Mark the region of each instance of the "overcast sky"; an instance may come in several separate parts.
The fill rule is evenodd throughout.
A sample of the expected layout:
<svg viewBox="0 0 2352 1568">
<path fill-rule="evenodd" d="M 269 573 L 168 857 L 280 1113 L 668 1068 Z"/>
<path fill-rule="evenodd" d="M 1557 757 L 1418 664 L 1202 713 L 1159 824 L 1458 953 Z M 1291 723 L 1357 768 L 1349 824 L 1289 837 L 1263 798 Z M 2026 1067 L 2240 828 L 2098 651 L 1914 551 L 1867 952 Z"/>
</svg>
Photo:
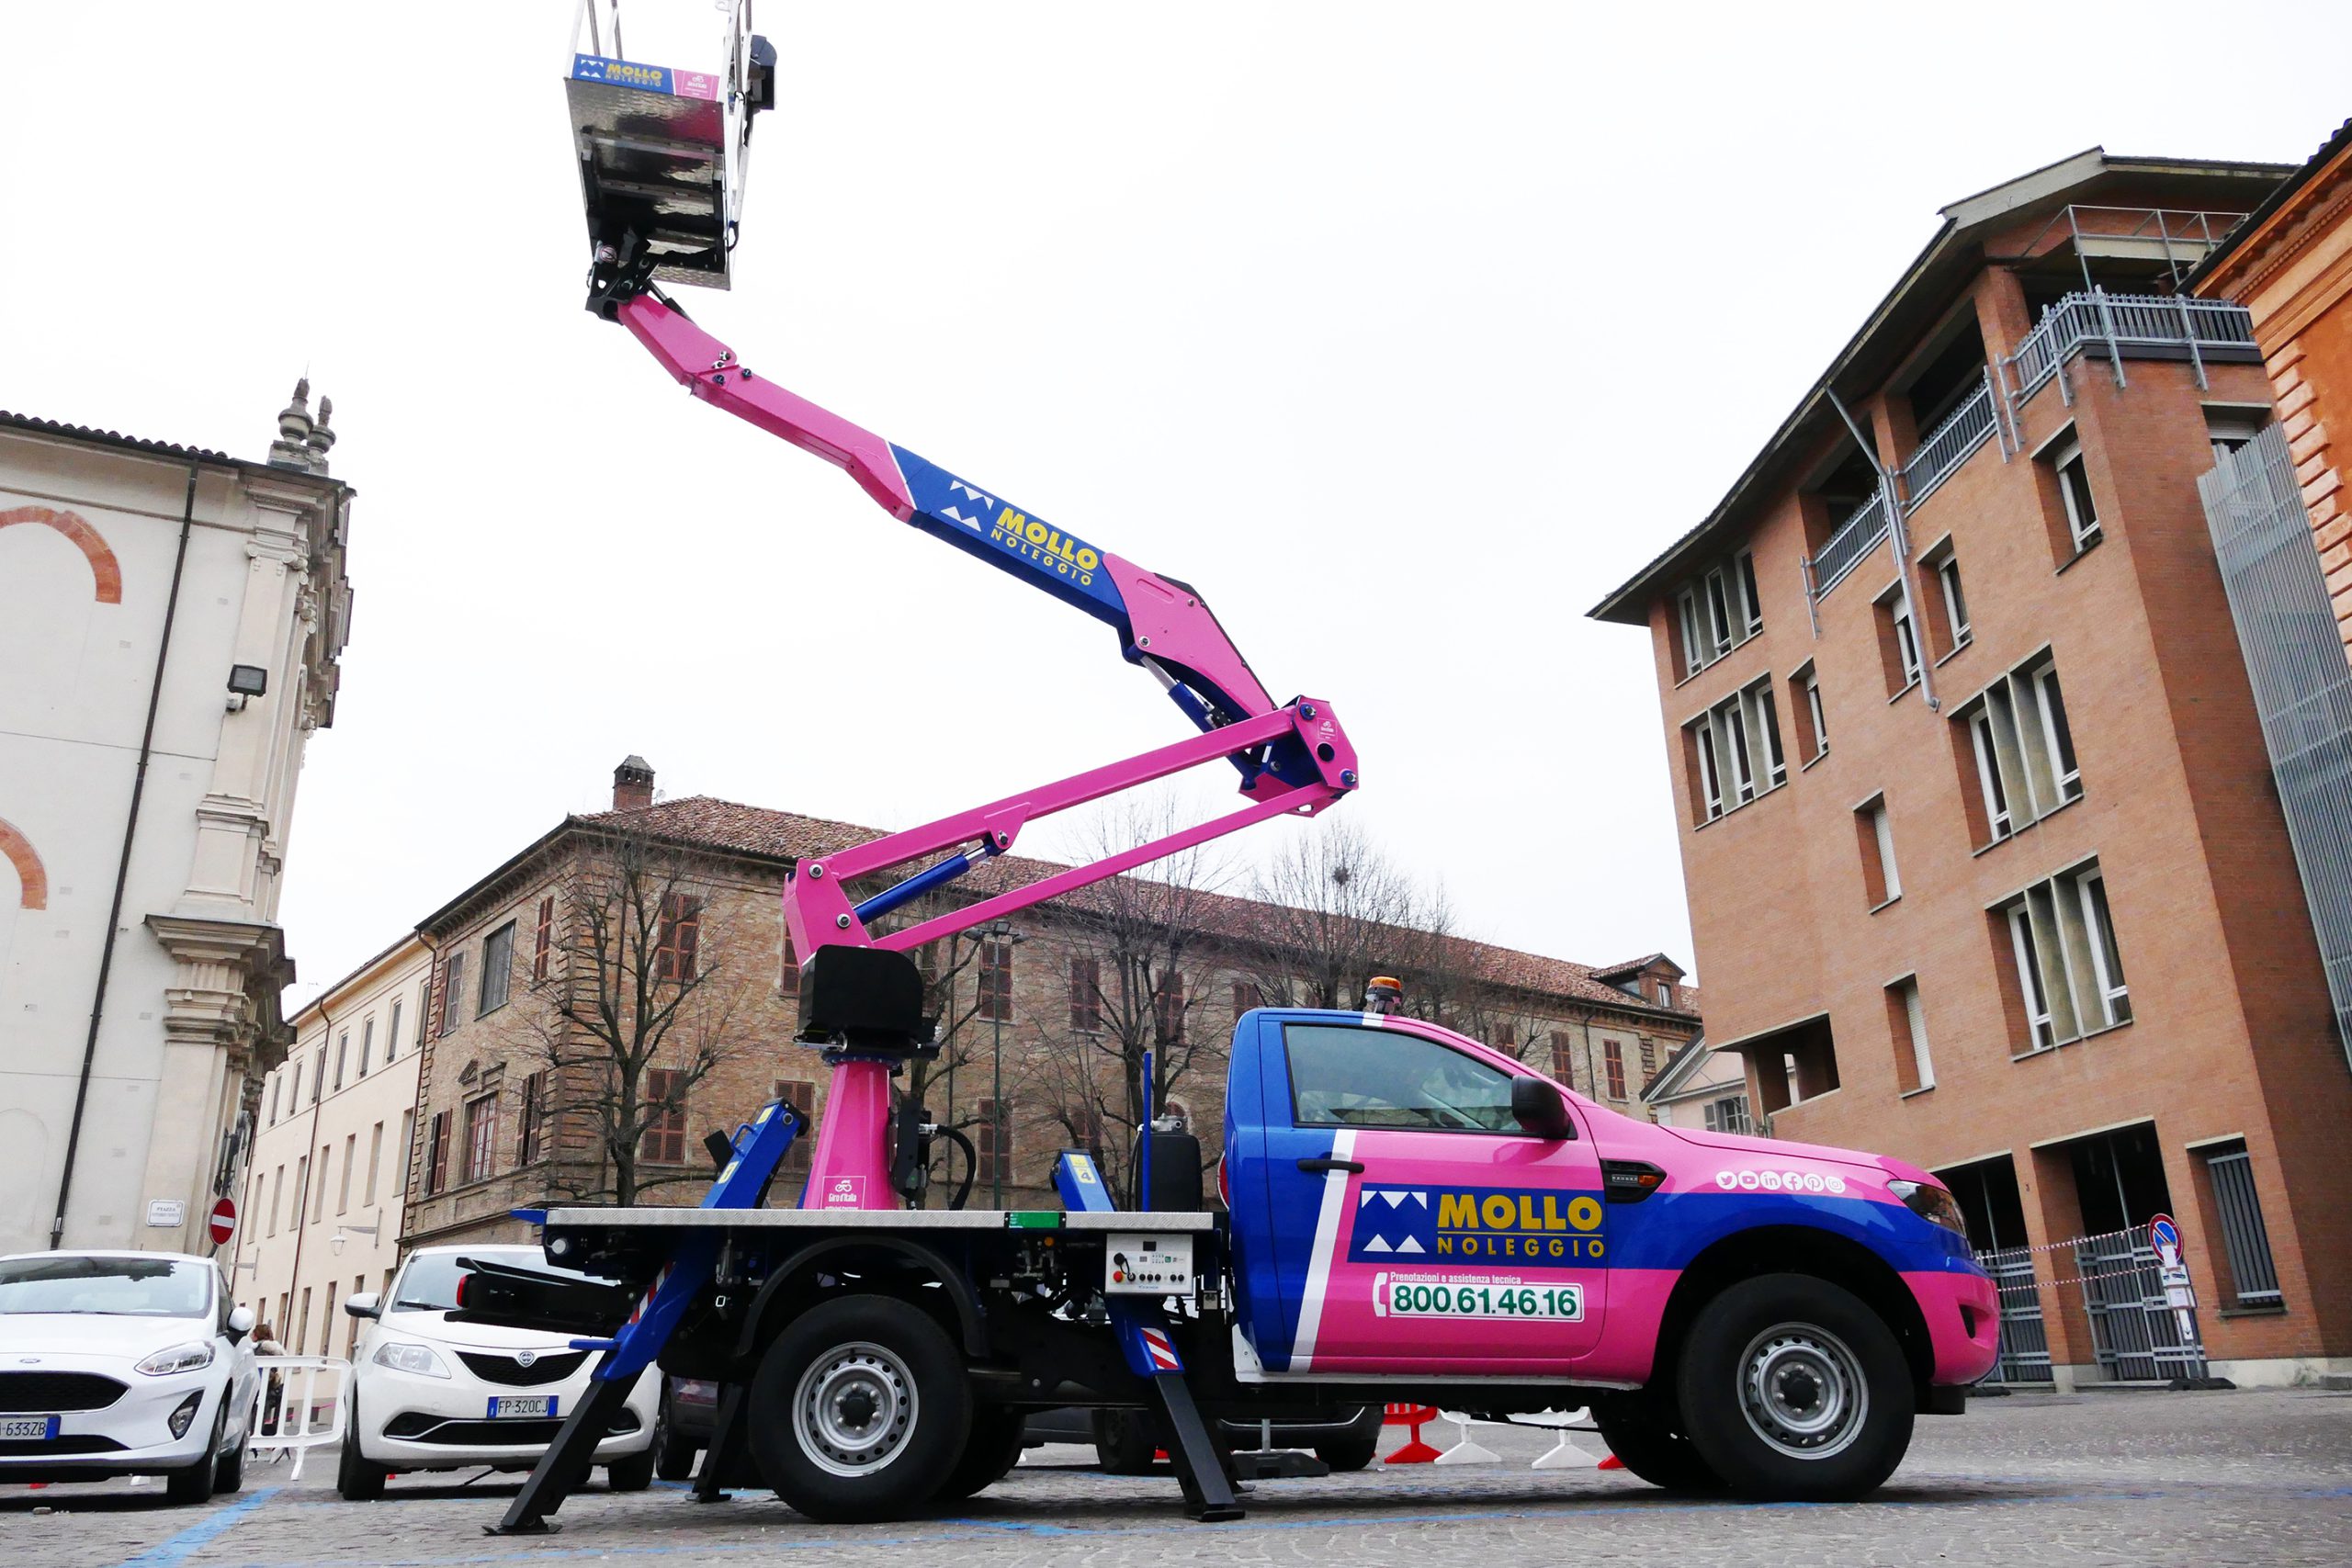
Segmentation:
<svg viewBox="0 0 2352 1568">
<path fill-rule="evenodd" d="M 1472 933 L 1586 963 L 1690 947 L 1648 641 L 1582 613 L 1705 512 L 1934 230 L 1938 207 L 2079 150 L 2300 162 L 2347 112 L 2352 6 L 2186 6 L 927 5 L 763 5 L 780 57 L 781 107 L 762 122 L 735 289 L 684 302 L 767 375 L 1114 551 L 1202 587 L 1270 690 L 1327 698 L 1363 753 L 1356 813 L 1396 859 L 1444 885 Z M 281 914 L 301 976 L 288 1011 L 572 809 L 602 808 L 616 761 L 641 751 L 662 787 L 895 828 L 1180 737 L 1183 723 L 1098 624 L 892 522 L 834 469 L 687 398 L 619 331 L 581 311 L 585 242 L 561 99 L 571 7 L 559 1 L 368 6 L 0 6 L 0 407 L 260 458 L 297 374 L 336 401 L 334 471 L 359 490 L 348 566 L 357 602 L 335 726 L 310 747 Z M 719 18 L 705 0 L 628 0 L 632 57 L 715 70 Z"/>
</svg>

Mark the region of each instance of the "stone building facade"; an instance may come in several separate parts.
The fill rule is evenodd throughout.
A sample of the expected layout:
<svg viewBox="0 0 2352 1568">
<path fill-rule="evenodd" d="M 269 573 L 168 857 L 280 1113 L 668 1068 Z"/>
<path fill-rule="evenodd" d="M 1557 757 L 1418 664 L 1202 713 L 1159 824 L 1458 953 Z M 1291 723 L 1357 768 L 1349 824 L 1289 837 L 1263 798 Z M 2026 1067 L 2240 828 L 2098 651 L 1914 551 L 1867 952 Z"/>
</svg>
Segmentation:
<svg viewBox="0 0 2352 1568">
<path fill-rule="evenodd" d="M 1746 1058 L 1749 1100 L 1775 1135 L 1885 1152 L 1937 1170 L 1962 1201 L 1979 1247 L 2014 1259 L 2010 1375 L 2068 1383 L 2155 1379 L 2187 1369 L 2125 1337 L 2130 1324 L 2167 1343 L 2171 1318 L 2096 1292 L 2132 1274 L 2157 1212 L 2179 1220 L 2214 1369 L 2245 1383 L 2352 1370 L 2352 1091 L 2323 965 L 2199 491 L 2199 479 L 2271 422 L 2273 390 L 2245 310 L 2179 293 L 2188 268 L 2290 171 L 2275 165 L 2112 157 L 2096 149 L 1953 204 L 1934 238 L 1714 509 L 1593 612 L 1650 634 L 1698 959 L 1708 978 L 1709 1041 Z"/>
<path fill-rule="evenodd" d="M 306 385 L 283 414 L 266 462 L 0 412 L 0 1251 L 62 1245 L 204 1251 L 212 1202 L 236 1190 L 259 1075 L 280 1057 L 288 1036 L 277 999 L 293 969 L 277 917 L 301 760 L 313 732 L 332 723 L 352 597 L 344 565 L 353 491 L 327 473 L 333 430 L 309 415 Z"/>
<path fill-rule="evenodd" d="M 827 1071 L 816 1050 L 796 1043 L 797 967 L 783 932 L 780 898 L 786 871 L 805 855 L 822 855 L 877 835 L 870 829 L 703 797 L 653 802 L 651 772 L 634 757 L 616 771 L 615 810 L 569 818 L 422 923 L 436 961 L 418 1098 L 405 1242 L 414 1245 L 527 1235 L 509 1213 L 567 1190 L 607 1190 L 612 1172 L 597 1146 L 608 1114 L 577 1109 L 600 1089 L 595 1072 L 548 1082 L 548 1010 L 532 993 L 567 953 L 568 879 L 616 833 L 666 845 L 687 868 L 695 932 L 690 945 L 696 973 L 707 975 L 730 1046 L 691 1088 L 680 1114 L 645 1137 L 650 1202 L 698 1201 L 711 1169 L 699 1143 L 707 1130 L 735 1126 L 778 1092 L 820 1116 Z M 933 945 L 926 959 L 947 1039 L 918 1089 L 934 1115 L 971 1135 L 981 1154 L 972 1201 L 1051 1204 L 1050 1165 L 1060 1148 L 1095 1147 L 1116 1164 L 1124 1148 L 1121 1012 L 1100 927 L 1052 903 L 1026 910 L 1001 938 L 984 932 Z M 1616 1109 L 1640 1115 L 1639 1087 L 1699 1029 L 1696 991 L 1662 954 L 1605 971 L 1482 944 L 1450 940 L 1438 964 L 1462 1004 L 1451 1018 Z M 1268 908 L 1250 900 L 1198 892 L 1186 897 L 1182 960 L 1148 1008 L 1165 1082 L 1163 1109 L 1183 1116 L 1213 1162 L 1222 1136 L 1224 1042 L 1238 1013 L 1260 1002 L 1269 957 L 1256 947 Z M 1007 855 L 957 886 L 973 899 L 1051 869 Z M 813 1138 L 797 1148 L 771 1201 L 794 1203 Z M 692 1048 L 681 1038 L 655 1061 L 678 1060 Z M 910 923 L 932 911 L 911 906 L 899 918 Z"/>
</svg>

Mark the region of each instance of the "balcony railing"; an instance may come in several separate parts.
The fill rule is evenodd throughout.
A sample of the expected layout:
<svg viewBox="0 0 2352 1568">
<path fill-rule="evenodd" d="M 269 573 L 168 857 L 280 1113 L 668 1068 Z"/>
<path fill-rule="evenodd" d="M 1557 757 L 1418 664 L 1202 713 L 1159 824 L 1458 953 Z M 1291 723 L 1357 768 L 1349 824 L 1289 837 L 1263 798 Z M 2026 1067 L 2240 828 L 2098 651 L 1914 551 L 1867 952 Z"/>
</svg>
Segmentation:
<svg viewBox="0 0 2352 1568">
<path fill-rule="evenodd" d="M 1992 384 L 1988 371 L 1975 392 L 1964 400 L 1928 434 L 1902 471 L 1906 512 L 1914 509 L 1996 431 L 1996 420 Z"/>
<path fill-rule="evenodd" d="M 1875 493 L 1835 529 L 1812 561 L 1815 598 L 1823 597 L 1888 533 L 1889 520 L 1883 491 Z"/>
<path fill-rule="evenodd" d="M 2202 346 L 2253 349 L 2255 342 L 2249 310 L 2234 303 L 2176 297 L 2118 295 L 2097 289 L 2067 295 L 2046 310 L 2041 321 L 2005 363 L 2018 400 L 2026 398 L 2055 374 L 2066 358 L 2089 344 L 2110 344 L 2116 347 L 2186 348 L 2193 356 Z"/>
</svg>

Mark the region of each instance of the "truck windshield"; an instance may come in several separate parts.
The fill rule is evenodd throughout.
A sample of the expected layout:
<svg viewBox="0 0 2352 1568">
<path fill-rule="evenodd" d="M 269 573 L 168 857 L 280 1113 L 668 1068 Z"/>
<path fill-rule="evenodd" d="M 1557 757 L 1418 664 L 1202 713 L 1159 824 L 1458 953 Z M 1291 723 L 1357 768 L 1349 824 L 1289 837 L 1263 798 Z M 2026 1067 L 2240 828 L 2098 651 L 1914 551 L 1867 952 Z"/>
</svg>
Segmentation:
<svg viewBox="0 0 2352 1568">
<path fill-rule="evenodd" d="M 1291 1024 L 1283 1029 L 1293 1090 L 1295 1125 L 1368 1126 L 1465 1132 L 1518 1132 L 1511 1111 L 1510 1076 L 1440 1043 L 1396 1032 L 1342 1025 Z"/>
<path fill-rule="evenodd" d="M 211 1297 L 209 1267 L 195 1261 L 160 1258 L 49 1256 L 0 1261 L 0 1314 L 57 1314 L 194 1318 L 207 1315 Z"/>
</svg>

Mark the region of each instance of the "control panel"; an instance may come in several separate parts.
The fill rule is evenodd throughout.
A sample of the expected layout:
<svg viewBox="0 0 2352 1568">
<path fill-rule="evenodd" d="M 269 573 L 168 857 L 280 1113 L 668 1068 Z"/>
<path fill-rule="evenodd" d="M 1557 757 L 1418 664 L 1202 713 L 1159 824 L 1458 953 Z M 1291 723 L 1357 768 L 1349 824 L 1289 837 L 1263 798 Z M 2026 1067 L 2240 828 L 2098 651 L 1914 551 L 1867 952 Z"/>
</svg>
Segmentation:
<svg viewBox="0 0 2352 1568">
<path fill-rule="evenodd" d="M 1105 1294 L 1160 1297 L 1173 1295 L 1191 1297 L 1194 1291 L 1193 1236 L 1185 1234 L 1112 1233 L 1106 1240 Z"/>
</svg>

